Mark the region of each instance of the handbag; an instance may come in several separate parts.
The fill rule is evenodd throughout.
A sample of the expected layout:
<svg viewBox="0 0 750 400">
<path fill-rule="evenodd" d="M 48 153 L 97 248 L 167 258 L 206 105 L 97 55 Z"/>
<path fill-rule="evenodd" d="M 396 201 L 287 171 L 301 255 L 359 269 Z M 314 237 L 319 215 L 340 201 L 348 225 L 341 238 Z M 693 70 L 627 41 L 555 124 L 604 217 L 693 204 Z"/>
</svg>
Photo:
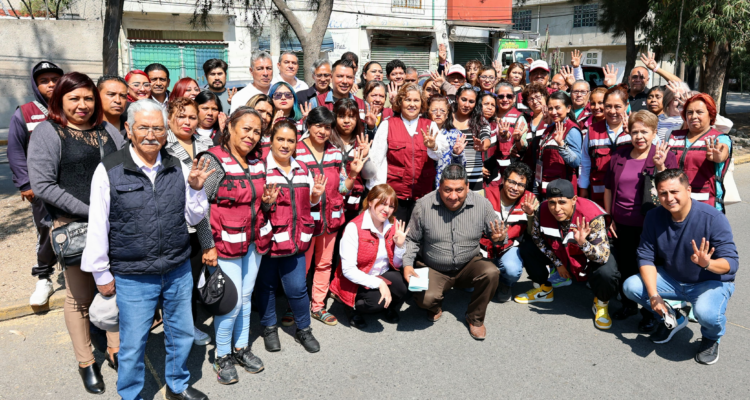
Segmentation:
<svg viewBox="0 0 750 400">
<path fill-rule="evenodd" d="M 64 269 L 69 265 L 80 265 L 83 251 L 86 245 L 87 229 L 88 225 L 88 221 L 71 221 L 52 230 L 51 234 L 53 250 L 57 258 L 60 267 Z M 100 131 L 97 131 L 97 137 L 100 156 L 100 161 L 104 156 L 104 152 L 101 135 Z"/>
<path fill-rule="evenodd" d="M 208 267 L 204 264 L 201 271 L 197 287 L 201 300 L 205 304 L 208 311 L 213 315 L 218 316 L 225 315 L 232 311 L 237 303 L 238 295 L 236 286 L 233 282 L 222 270 L 220 266 L 217 266 L 214 272 L 209 274 Z"/>
<path fill-rule="evenodd" d="M 659 206 L 660 204 L 657 192 L 654 185 L 653 179 L 653 175 L 649 174 L 644 171 L 643 174 L 643 194 L 641 204 L 641 214 L 645 216 L 649 211 Z"/>
<path fill-rule="evenodd" d="M 734 165 L 733 159 L 732 159 L 729 166 L 726 174 L 723 180 L 724 192 L 723 204 L 726 206 L 738 203 L 742 202 L 741 201 L 740 195 L 735 181 L 733 177 Z"/>
</svg>

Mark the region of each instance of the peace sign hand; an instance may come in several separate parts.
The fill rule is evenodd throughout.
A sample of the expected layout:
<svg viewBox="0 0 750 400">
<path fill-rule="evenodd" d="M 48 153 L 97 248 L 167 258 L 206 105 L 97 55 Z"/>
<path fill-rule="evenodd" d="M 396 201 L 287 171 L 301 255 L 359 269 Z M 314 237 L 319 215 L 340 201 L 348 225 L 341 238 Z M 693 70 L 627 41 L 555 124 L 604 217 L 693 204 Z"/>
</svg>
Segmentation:
<svg viewBox="0 0 750 400">
<path fill-rule="evenodd" d="M 581 224 L 580 218 L 576 218 L 576 227 L 571 227 L 574 233 L 574 237 L 580 246 L 583 246 L 587 241 L 587 237 L 591 232 L 591 228 L 585 217 L 583 217 L 583 221 Z"/>
<path fill-rule="evenodd" d="M 350 171 L 349 178 L 351 179 L 355 179 L 357 174 L 359 174 L 368 158 L 368 157 L 362 155 L 359 149 L 355 149 L 352 162 L 350 164 Z M 352 178 L 352 173 L 355 176 Z"/>
<path fill-rule="evenodd" d="M 306 119 L 309 114 L 312 110 L 313 108 L 309 101 L 304 103 L 305 104 L 300 104 L 299 107 L 302 114 L 302 119 Z"/>
<path fill-rule="evenodd" d="M 424 139 L 424 145 L 429 149 L 430 149 L 436 152 L 437 148 L 436 140 L 438 133 L 437 129 L 434 133 L 430 131 L 431 132 L 425 132 L 423 128 L 421 131 Z"/>
<path fill-rule="evenodd" d="M 656 146 L 655 152 L 653 160 L 656 170 L 660 172 L 664 170 L 666 166 L 664 166 L 667 155 L 667 153 L 670 149 L 667 143 L 663 142 Z"/>
<path fill-rule="evenodd" d="M 362 155 L 363 156 L 367 156 L 369 155 L 369 151 L 371 147 L 372 142 L 364 132 L 361 132 L 357 137 L 357 144 Z"/>
<path fill-rule="evenodd" d="M 499 125 L 499 130 L 505 140 L 509 139 L 511 135 L 510 136 L 511 123 L 506 121 L 502 121 Z"/>
<path fill-rule="evenodd" d="M 620 69 L 608 64 L 604 68 L 604 76 L 603 83 L 605 87 L 609 87 L 616 84 L 617 76 Z"/>
<path fill-rule="evenodd" d="M 187 180 L 189 185 L 194 190 L 198 191 L 202 189 L 206 180 L 211 174 L 215 172 L 215 168 L 208 171 L 209 163 L 205 158 L 201 157 L 199 161 L 196 157 L 193 161 L 190 173 Z"/>
<path fill-rule="evenodd" d="M 314 186 L 312 190 L 312 197 L 320 197 L 325 191 L 326 186 L 327 182 L 327 178 L 325 175 L 321 174 L 314 177 Z"/>
<path fill-rule="evenodd" d="M 522 208 L 523 212 L 529 216 L 534 215 L 535 211 L 538 207 L 539 203 L 536 197 L 533 193 L 528 193 L 524 198 L 522 204 Z"/>
<path fill-rule="evenodd" d="M 581 53 L 579 50 L 575 49 L 575 50 L 571 52 L 571 64 L 573 68 L 577 68 L 580 66 L 581 62 Z"/>
<path fill-rule="evenodd" d="M 653 52 L 648 52 L 645 54 L 641 53 L 640 55 L 640 59 L 649 70 L 654 71 L 658 68 L 658 65 L 655 59 L 655 56 Z"/>
<path fill-rule="evenodd" d="M 280 188 L 276 183 L 271 185 L 264 185 L 264 191 L 262 197 L 262 202 L 267 204 L 271 204 L 275 203 L 280 192 Z"/>
<path fill-rule="evenodd" d="M 467 143 L 465 135 L 462 133 L 460 133 L 456 140 L 456 141 L 453 147 L 453 154 L 458 155 L 462 154 L 465 149 Z"/>
<path fill-rule="evenodd" d="M 565 145 L 564 137 L 565 131 L 565 127 L 563 123 L 561 122 L 557 122 L 553 134 L 552 139 L 559 145 L 557 146 L 564 147 Z"/>
<path fill-rule="evenodd" d="M 703 237 L 701 243 L 700 248 L 697 247 L 695 240 L 692 240 L 692 245 L 694 253 L 691 257 L 691 261 L 698 265 L 700 267 L 705 269 L 710 265 L 711 258 L 714 253 L 715 249 L 710 247 L 710 243 Z"/>
<path fill-rule="evenodd" d="M 721 158 L 722 148 L 722 144 L 718 142 L 718 138 L 713 139 L 709 138 L 706 141 L 706 159 L 713 162 L 718 162 Z"/>
<path fill-rule="evenodd" d="M 395 220 L 393 240 L 398 248 L 403 248 L 405 242 L 406 236 L 409 233 L 409 229 L 407 228 L 405 223 L 399 220 Z"/>
<path fill-rule="evenodd" d="M 503 222 L 496 220 L 491 223 L 491 232 L 492 230 L 491 240 L 496 243 L 502 242 L 505 238 L 507 233 L 507 229 Z"/>
<path fill-rule="evenodd" d="M 628 134 L 629 133 L 628 122 L 628 116 L 626 112 L 624 111 L 623 111 L 619 114 L 621 119 L 622 125 L 622 129 L 624 134 Z"/>
<path fill-rule="evenodd" d="M 230 104 L 234 95 L 237 93 L 238 89 L 235 87 L 230 89 L 227 92 L 227 103 Z"/>
</svg>

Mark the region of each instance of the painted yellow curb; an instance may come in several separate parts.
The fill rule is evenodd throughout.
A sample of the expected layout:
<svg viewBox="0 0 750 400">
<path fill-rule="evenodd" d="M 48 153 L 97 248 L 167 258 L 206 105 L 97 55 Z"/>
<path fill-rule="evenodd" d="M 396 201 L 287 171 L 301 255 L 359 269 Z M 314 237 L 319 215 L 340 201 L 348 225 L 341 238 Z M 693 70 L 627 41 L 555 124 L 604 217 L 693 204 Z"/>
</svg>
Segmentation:
<svg viewBox="0 0 750 400">
<path fill-rule="evenodd" d="M 18 318 L 34 314 L 39 314 L 44 313 L 50 310 L 62 308 L 64 304 L 66 295 L 64 290 L 59 290 L 52 295 L 49 300 L 48 303 L 42 306 L 33 306 L 29 305 L 28 300 L 9 302 L 4 304 L 0 304 L 0 321 L 3 321 Z"/>
<path fill-rule="evenodd" d="M 750 162 L 750 154 L 745 154 L 747 155 L 743 155 L 733 159 L 735 164 L 736 165 L 742 164 Z"/>
</svg>

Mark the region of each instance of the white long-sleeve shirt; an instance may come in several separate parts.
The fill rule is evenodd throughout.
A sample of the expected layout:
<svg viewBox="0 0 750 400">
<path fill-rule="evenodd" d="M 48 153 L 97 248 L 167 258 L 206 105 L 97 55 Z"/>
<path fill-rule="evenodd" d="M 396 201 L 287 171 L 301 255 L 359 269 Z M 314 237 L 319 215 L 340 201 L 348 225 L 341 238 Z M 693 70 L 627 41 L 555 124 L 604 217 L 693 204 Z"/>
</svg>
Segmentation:
<svg viewBox="0 0 750 400">
<path fill-rule="evenodd" d="M 109 248 L 110 181 L 105 168 L 103 164 L 99 164 L 92 178 L 89 209 L 89 219 L 86 245 L 82 255 L 81 270 L 92 273 L 97 285 L 106 285 L 114 279 L 110 271 Z M 191 168 L 180 162 L 185 182 L 185 190 L 186 205 L 184 215 L 188 225 L 196 225 L 203 219 L 209 206 L 204 189 L 197 191 L 191 188 L 187 181 Z M 162 161 L 160 153 L 153 167 L 149 168 L 135 152 L 131 144 L 129 148 L 131 157 L 140 170 L 146 175 L 153 184 L 158 172 L 162 167 Z"/>
<path fill-rule="evenodd" d="M 370 151 L 369 156 L 376 168 L 376 173 L 374 177 L 368 181 L 367 186 L 370 189 L 379 184 L 387 183 L 387 177 L 388 165 L 387 161 L 389 120 L 384 120 L 377 128 L 378 132 L 375 136 Z M 428 157 L 438 162 L 443 154 L 450 149 L 446 136 L 438 134 L 436 140 L 437 150 L 427 149 Z M 412 137 L 420 132 L 417 132 L 418 118 L 410 121 L 401 116 L 408 133 Z M 440 131 L 435 123 L 431 122 L 429 130 L 432 135 Z"/>
<path fill-rule="evenodd" d="M 362 225 L 362 230 L 369 230 L 377 235 L 379 240 L 377 256 L 369 273 L 365 273 L 357 267 L 357 261 L 359 238 L 359 234 L 357 226 L 353 223 L 349 223 L 346 227 L 341 240 L 340 248 L 340 252 L 342 271 L 343 275 L 353 283 L 372 289 L 378 288 L 382 280 L 377 277 L 388 271 L 390 267 L 387 251 L 385 244 L 385 235 L 392 225 L 389 221 L 385 220 L 382 233 L 376 229 L 372 220 L 369 210 L 366 210 L 363 218 Z M 402 267 L 402 259 L 405 252 L 405 248 L 396 247 L 394 251 L 394 267 Z"/>
</svg>

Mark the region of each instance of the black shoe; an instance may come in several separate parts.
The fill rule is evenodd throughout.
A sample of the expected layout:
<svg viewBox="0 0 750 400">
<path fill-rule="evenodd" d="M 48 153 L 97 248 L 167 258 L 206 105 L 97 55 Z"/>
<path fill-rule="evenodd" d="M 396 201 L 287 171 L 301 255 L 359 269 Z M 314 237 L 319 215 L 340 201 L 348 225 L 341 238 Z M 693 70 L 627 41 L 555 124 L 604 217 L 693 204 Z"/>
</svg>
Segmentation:
<svg viewBox="0 0 750 400">
<path fill-rule="evenodd" d="M 278 334 L 278 325 L 273 325 L 264 328 L 262 335 L 264 342 L 265 347 L 268 352 L 277 352 L 281 350 L 280 340 Z"/>
<path fill-rule="evenodd" d="M 363 316 L 359 313 L 355 311 L 352 311 L 350 316 L 349 319 L 349 324 L 350 326 L 361 330 L 366 329 L 368 325 Z"/>
<path fill-rule="evenodd" d="M 384 320 L 388 323 L 393 324 L 397 324 L 400 320 L 400 318 L 398 314 L 398 309 L 392 306 L 387 309 L 386 310 Z"/>
<path fill-rule="evenodd" d="M 86 391 L 92 394 L 103 394 L 105 391 L 105 384 L 102 377 L 99 366 L 95 362 L 90 365 L 86 367 L 79 367 L 79 373 L 81 377 Z"/>
<path fill-rule="evenodd" d="M 695 356 L 695 361 L 701 364 L 708 365 L 714 364 L 718 361 L 719 357 L 719 342 L 702 337 L 701 344 L 699 349 Z"/>
<path fill-rule="evenodd" d="M 108 352 L 105 353 L 105 358 L 107 362 L 108 366 L 116 371 L 118 371 L 119 361 L 118 362 L 119 356 L 119 352 L 114 353 L 111 359 Z"/>
<path fill-rule="evenodd" d="M 614 320 L 623 320 L 628 318 L 631 316 L 638 314 L 638 308 L 636 305 L 635 307 L 629 306 L 625 306 L 620 309 L 611 315 Z"/>
<path fill-rule="evenodd" d="M 238 382 L 238 376 L 236 370 L 234 366 L 234 358 L 228 354 L 215 360 L 213 368 L 217 375 L 217 381 L 221 384 L 226 385 L 233 384 Z"/>
<path fill-rule="evenodd" d="M 510 287 L 501 282 L 500 282 L 497 289 L 495 296 L 496 296 L 496 300 L 500 303 L 504 303 L 510 301 L 512 297 L 512 292 Z"/>
<path fill-rule="evenodd" d="M 188 386 L 186 390 L 181 393 L 177 394 L 172 392 L 168 385 L 166 385 L 165 396 L 164 394 L 165 399 L 170 400 L 208 400 L 208 396 L 196 389 L 190 386 Z"/>
<path fill-rule="evenodd" d="M 638 331 L 645 333 L 653 333 L 658 328 L 659 322 L 649 310 L 646 314 L 642 313 L 642 318 L 638 325 Z"/>
<path fill-rule="evenodd" d="M 668 342 L 678 331 L 687 326 L 688 322 L 687 318 L 678 312 L 676 320 L 677 326 L 673 329 L 669 329 L 664 322 L 660 322 L 656 332 L 650 336 L 651 341 L 657 344 L 663 344 Z"/>
<path fill-rule="evenodd" d="M 298 329 L 295 335 L 296 339 L 295 340 L 303 346 L 305 350 L 311 353 L 317 353 L 320 349 L 320 345 L 313 335 L 311 326 L 304 329 Z"/>
<path fill-rule="evenodd" d="M 255 374 L 260 372 L 264 369 L 264 365 L 260 358 L 254 355 L 251 351 L 250 345 L 238 351 L 234 352 L 233 357 L 235 363 L 241 365 L 247 372 Z"/>
</svg>

